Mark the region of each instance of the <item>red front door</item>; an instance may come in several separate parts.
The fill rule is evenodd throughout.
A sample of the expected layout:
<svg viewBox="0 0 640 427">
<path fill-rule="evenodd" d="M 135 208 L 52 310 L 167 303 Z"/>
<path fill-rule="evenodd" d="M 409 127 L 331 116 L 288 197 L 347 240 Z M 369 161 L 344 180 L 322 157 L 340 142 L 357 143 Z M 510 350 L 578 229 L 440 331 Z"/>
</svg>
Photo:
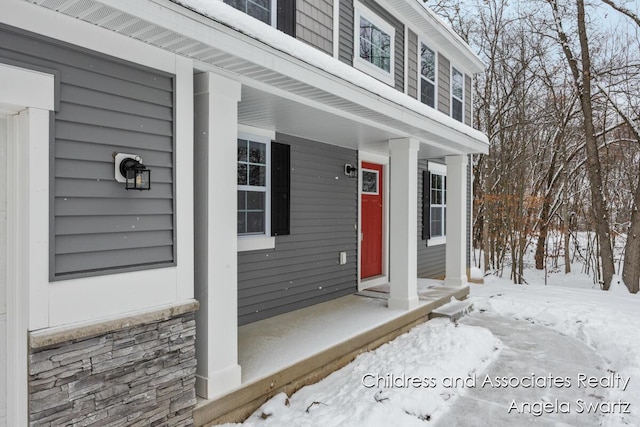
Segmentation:
<svg viewBox="0 0 640 427">
<path fill-rule="evenodd" d="M 362 192 L 361 199 L 361 278 L 366 278 L 383 274 L 382 273 L 383 239 L 383 194 L 382 190 L 383 166 L 378 164 L 363 162 L 361 164 L 361 188 Z"/>
</svg>

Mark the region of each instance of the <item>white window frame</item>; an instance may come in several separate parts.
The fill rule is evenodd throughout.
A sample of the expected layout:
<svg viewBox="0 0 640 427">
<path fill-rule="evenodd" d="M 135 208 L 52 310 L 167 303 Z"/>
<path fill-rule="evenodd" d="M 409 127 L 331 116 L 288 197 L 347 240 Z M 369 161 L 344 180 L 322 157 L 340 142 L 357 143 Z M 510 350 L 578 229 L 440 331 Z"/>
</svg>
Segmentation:
<svg viewBox="0 0 640 427">
<path fill-rule="evenodd" d="M 462 107 L 461 108 L 461 117 L 460 122 L 464 124 L 465 114 L 465 105 L 464 101 L 465 91 L 465 74 L 455 66 L 451 65 L 450 80 L 451 105 L 450 112 L 450 116 L 454 119 L 453 108 L 453 100 L 455 99 L 461 102 Z M 454 95 L 453 85 L 454 81 L 453 76 L 455 71 L 460 73 L 462 77 L 462 98 L 458 98 L 458 97 Z"/>
<path fill-rule="evenodd" d="M 266 148 L 265 207 L 265 234 L 250 234 L 237 236 L 238 252 L 268 249 L 275 249 L 275 237 L 271 236 L 271 142 L 275 137 L 275 132 L 241 125 L 239 125 L 237 139 L 243 139 L 266 144 Z M 255 189 L 248 185 L 237 185 L 237 191 L 255 191 Z"/>
<path fill-rule="evenodd" d="M 277 0 L 270 0 L 269 4 L 270 10 L 270 21 L 269 25 L 273 27 L 277 27 Z M 237 9 L 231 5 L 227 4 L 229 6 L 246 14 L 251 17 L 247 12 L 243 11 L 244 10 Z M 253 18 L 261 22 L 264 22 L 256 18 Z M 244 0 L 247 1 L 249 0 Z"/>
<path fill-rule="evenodd" d="M 428 162 L 428 169 L 431 174 L 441 175 L 446 178 L 447 174 L 447 170 L 446 165 L 440 164 L 441 163 Z M 427 240 L 427 246 L 434 246 L 446 244 L 446 227 L 442 226 L 444 227 L 443 236 L 431 237 Z M 429 182 L 429 209 L 431 209 L 431 182 Z M 444 192 L 445 200 L 445 205 L 437 205 L 446 208 L 446 195 L 447 189 L 445 184 Z M 429 215 L 429 230 L 431 230 L 431 215 Z M 444 211 L 443 222 L 445 221 L 446 217 L 446 211 Z"/>
<path fill-rule="evenodd" d="M 353 66 L 357 69 L 366 73 L 392 86 L 395 86 L 395 75 L 394 71 L 395 67 L 395 28 L 368 8 L 360 3 L 355 2 L 354 7 L 354 51 Z M 367 61 L 360 57 L 360 22 L 361 16 L 386 33 L 390 36 L 390 71 L 388 72 Z"/>
<path fill-rule="evenodd" d="M 417 69 L 418 75 L 418 99 L 422 104 L 422 87 L 421 80 L 424 79 L 430 81 L 422 75 L 421 71 L 421 67 L 422 55 L 421 57 L 422 44 L 430 50 L 434 52 L 434 78 L 433 82 L 434 88 L 434 106 L 432 107 L 427 104 L 423 103 L 423 104 L 437 110 L 438 100 L 438 51 L 432 48 L 430 43 L 423 38 L 419 38 L 418 45 L 417 60 L 418 65 Z"/>
</svg>

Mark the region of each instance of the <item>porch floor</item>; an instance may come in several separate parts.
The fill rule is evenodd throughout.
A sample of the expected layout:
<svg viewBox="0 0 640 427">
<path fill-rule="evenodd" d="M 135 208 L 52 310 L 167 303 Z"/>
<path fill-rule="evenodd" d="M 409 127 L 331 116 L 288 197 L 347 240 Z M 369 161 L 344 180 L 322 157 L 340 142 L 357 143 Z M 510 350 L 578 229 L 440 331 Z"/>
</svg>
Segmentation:
<svg viewBox="0 0 640 427">
<path fill-rule="evenodd" d="M 350 339 L 406 314 L 405 310 L 391 310 L 387 308 L 389 285 L 380 285 L 354 294 L 239 327 L 238 335 L 239 345 L 239 363 L 242 368 L 242 384 L 254 381 L 296 364 L 336 344 Z M 418 279 L 418 293 L 421 306 L 446 298 L 444 303 L 449 302 L 452 288 L 445 288 L 442 281 L 427 279 Z"/>
<path fill-rule="evenodd" d="M 357 293 L 240 327 L 238 331 L 239 363 L 242 368 L 242 384 L 240 388 L 217 400 L 200 400 L 194 412 L 196 425 L 210 425 L 211 421 L 238 421 L 249 415 L 270 397 L 281 391 L 289 393 L 318 380 L 345 365 L 360 353 L 374 348 L 394 338 L 416 324 L 429 318 L 433 310 L 449 302 L 452 296 L 463 299 L 468 293 L 468 287 L 456 288 L 444 286 L 442 281 L 429 279 L 418 279 L 419 306 L 412 311 L 390 310 L 387 306 L 389 285 L 376 286 Z"/>
</svg>

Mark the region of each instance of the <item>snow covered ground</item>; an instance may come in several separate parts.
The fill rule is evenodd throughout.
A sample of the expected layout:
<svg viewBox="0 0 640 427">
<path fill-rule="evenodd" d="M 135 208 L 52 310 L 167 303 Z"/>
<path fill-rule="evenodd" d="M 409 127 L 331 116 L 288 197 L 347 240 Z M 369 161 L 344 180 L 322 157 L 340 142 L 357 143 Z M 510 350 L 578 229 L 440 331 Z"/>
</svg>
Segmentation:
<svg viewBox="0 0 640 427">
<path fill-rule="evenodd" d="M 481 375 L 507 350 L 505 344 L 479 322 L 482 316 L 474 316 L 473 321 L 462 321 L 457 325 L 441 319 L 432 320 L 374 351 L 362 355 L 349 365 L 316 384 L 303 388 L 292 396 L 278 395 L 253 414 L 243 425 L 252 426 L 422 426 L 426 424 L 453 425 L 449 419 L 457 425 L 506 425 L 486 419 L 490 414 L 474 413 L 467 418 L 448 413 L 457 400 L 469 392 L 466 382 L 473 378 L 485 378 Z M 586 421 L 607 426 L 640 425 L 640 314 L 640 297 L 628 294 L 625 288 L 614 283 L 612 293 L 593 289 L 593 282 L 588 276 L 577 274 L 555 274 L 545 287 L 543 277 L 530 274 L 529 285 L 513 285 L 507 280 L 488 277 L 484 285 L 471 285 L 471 299 L 476 313 L 486 313 L 503 322 L 525 322 L 555 331 L 559 337 L 573 337 L 584 343 L 595 358 L 605 365 L 596 367 L 602 374 L 593 380 L 599 382 L 597 391 L 589 395 L 597 406 L 596 418 L 571 401 L 571 417 L 561 418 L 561 424 L 531 415 L 526 418 L 527 423 L 540 422 L 535 425 L 587 425 Z M 565 379 L 570 388 L 577 389 L 584 379 L 571 369 L 557 366 L 571 366 L 571 356 L 565 362 L 548 365 L 554 372 L 544 373 Z M 541 352 L 557 359 L 571 353 L 570 349 L 548 348 L 543 341 L 530 349 L 539 357 Z M 539 401 L 540 388 L 532 387 L 530 402 Z M 563 410 L 557 406 L 548 410 L 557 413 Z M 528 392 L 520 386 L 519 392 Z"/>
</svg>

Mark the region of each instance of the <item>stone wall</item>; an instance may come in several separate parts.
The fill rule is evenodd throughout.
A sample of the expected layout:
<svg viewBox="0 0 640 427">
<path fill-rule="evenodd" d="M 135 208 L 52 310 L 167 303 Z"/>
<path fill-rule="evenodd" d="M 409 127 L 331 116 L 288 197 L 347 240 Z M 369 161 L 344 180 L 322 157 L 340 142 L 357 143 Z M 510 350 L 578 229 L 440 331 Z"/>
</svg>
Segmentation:
<svg viewBox="0 0 640 427">
<path fill-rule="evenodd" d="M 169 317 L 128 327 L 129 322 L 121 322 L 122 327 L 96 336 L 74 339 L 33 349 L 34 339 L 30 338 L 31 346 L 29 358 L 29 414 L 31 426 L 188 426 L 193 425 L 192 412 L 196 402 L 195 387 L 195 323 L 193 310 Z"/>
</svg>

